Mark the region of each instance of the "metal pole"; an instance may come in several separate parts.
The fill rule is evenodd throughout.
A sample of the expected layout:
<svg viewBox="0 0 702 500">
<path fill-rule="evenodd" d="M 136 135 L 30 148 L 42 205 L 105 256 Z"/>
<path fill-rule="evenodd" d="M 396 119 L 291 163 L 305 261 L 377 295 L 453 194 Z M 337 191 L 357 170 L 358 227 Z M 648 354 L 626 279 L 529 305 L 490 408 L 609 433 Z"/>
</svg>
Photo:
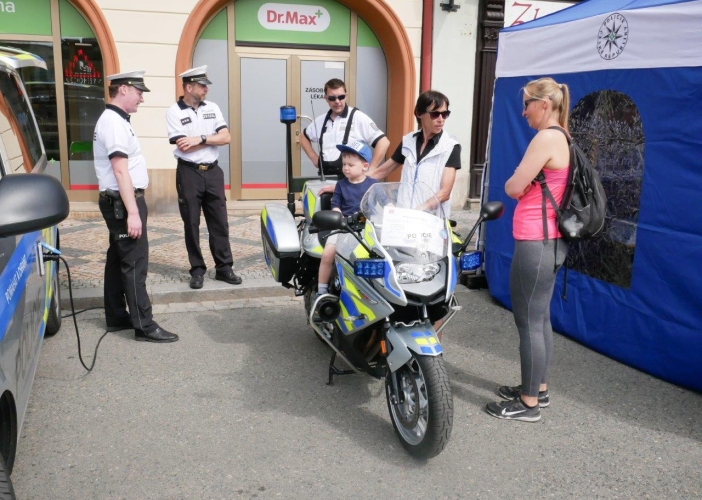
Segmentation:
<svg viewBox="0 0 702 500">
<path fill-rule="evenodd" d="M 291 134 L 291 124 L 286 122 L 287 134 L 287 179 L 288 189 L 287 202 L 287 206 L 292 215 L 295 216 L 295 205 L 294 194 L 292 191 L 292 180 L 293 176 L 292 167 L 292 157 Z"/>
</svg>

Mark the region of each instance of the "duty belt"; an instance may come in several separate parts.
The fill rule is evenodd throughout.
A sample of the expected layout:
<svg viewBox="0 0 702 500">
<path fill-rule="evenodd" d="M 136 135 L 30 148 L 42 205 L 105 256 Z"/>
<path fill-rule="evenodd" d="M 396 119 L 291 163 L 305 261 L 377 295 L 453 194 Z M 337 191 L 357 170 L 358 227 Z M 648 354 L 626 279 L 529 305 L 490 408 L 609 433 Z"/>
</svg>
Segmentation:
<svg viewBox="0 0 702 500">
<path fill-rule="evenodd" d="M 121 199 L 120 192 L 116 190 L 107 189 L 100 192 L 100 197 L 105 198 L 109 201 L 116 200 Z M 134 190 L 134 194 L 135 198 L 142 197 L 144 196 L 144 189 L 139 188 Z"/>
<path fill-rule="evenodd" d="M 209 170 L 218 166 L 218 162 L 216 159 L 214 162 L 208 163 L 207 162 L 199 163 L 192 162 L 178 157 L 177 161 L 179 165 L 183 165 L 191 168 L 197 170 L 201 170 L 205 171 Z"/>
</svg>

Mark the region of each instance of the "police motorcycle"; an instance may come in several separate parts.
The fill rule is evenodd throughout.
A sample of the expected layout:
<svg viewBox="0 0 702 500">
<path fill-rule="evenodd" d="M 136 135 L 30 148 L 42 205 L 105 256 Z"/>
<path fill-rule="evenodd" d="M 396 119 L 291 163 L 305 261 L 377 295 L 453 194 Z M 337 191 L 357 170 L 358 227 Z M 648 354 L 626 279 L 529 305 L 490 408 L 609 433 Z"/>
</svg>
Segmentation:
<svg viewBox="0 0 702 500">
<path fill-rule="evenodd" d="M 291 212 L 280 204 L 266 204 L 262 212 L 262 237 L 265 259 L 274 278 L 303 297 L 308 322 L 314 331 L 333 351 L 329 365 L 329 385 L 335 376 L 363 372 L 385 381 L 387 405 L 394 428 L 402 444 L 413 456 L 426 459 L 438 455 L 446 446 L 451 433 L 453 417 L 453 401 L 448 373 L 442 355 L 443 350 L 437 335 L 461 308 L 453 294 L 458 278 L 460 261 L 473 266 L 476 254 L 464 250 L 481 221 L 499 218 L 503 208 L 500 202 L 487 203 L 482 209 L 480 219 L 464 242 L 454 247 L 451 240 L 451 228 L 433 191 L 426 184 L 379 183 L 372 186 L 363 199 L 360 212 L 348 218 L 329 208 L 329 194 L 320 196 L 316 193 L 326 181 L 307 181 L 303 194 L 303 218 L 297 225 Z M 337 253 L 328 293 L 316 296 L 318 269 L 324 243 L 330 234 L 339 234 L 336 246 Z M 335 365 L 338 357 L 348 366 L 342 370 Z M 442 318 L 444 323 L 435 331 L 433 323 Z"/>
</svg>

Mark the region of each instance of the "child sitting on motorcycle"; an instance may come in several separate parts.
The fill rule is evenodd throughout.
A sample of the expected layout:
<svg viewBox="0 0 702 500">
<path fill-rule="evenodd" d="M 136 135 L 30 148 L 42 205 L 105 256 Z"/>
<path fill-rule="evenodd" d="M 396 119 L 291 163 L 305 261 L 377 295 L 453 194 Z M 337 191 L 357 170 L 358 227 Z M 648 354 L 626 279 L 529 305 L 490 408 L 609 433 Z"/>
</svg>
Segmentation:
<svg viewBox="0 0 702 500">
<path fill-rule="evenodd" d="M 360 204 L 366 192 L 377 180 L 366 176 L 373 154 L 371 148 L 363 142 L 355 141 L 345 145 L 341 144 L 335 146 L 341 151 L 342 163 L 342 170 L 345 177 L 337 182 L 331 202 L 332 209 L 340 212 L 346 217 L 360 211 Z M 328 236 L 323 252 L 319 268 L 317 296 L 322 295 L 328 292 L 329 281 L 336 251 L 336 243 L 338 234 Z"/>
</svg>

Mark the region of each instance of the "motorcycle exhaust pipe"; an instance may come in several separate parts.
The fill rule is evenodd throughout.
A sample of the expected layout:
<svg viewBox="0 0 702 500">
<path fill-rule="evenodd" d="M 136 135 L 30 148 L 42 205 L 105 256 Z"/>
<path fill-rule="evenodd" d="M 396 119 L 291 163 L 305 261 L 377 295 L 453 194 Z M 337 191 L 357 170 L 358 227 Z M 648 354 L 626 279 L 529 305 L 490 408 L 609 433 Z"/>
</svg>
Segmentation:
<svg viewBox="0 0 702 500">
<path fill-rule="evenodd" d="M 317 314 L 321 321 L 326 322 L 331 322 L 337 319 L 341 312 L 338 298 L 331 295 L 319 297 L 316 303 L 316 308 Z"/>
</svg>

